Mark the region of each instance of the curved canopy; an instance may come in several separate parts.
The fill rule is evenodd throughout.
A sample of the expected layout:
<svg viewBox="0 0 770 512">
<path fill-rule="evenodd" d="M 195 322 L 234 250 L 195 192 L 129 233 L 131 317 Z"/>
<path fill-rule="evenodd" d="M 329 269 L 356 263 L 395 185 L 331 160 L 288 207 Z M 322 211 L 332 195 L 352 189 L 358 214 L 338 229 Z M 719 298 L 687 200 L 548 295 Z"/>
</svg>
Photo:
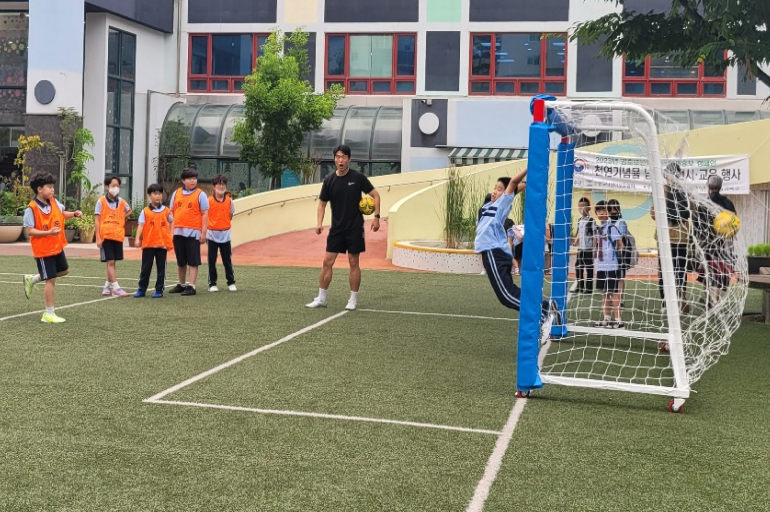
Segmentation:
<svg viewBox="0 0 770 512">
<path fill-rule="evenodd" d="M 351 107 L 337 107 L 332 118 L 325 121 L 319 130 L 305 137 L 303 148 L 308 156 L 332 160 L 332 149 L 341 143 L 351 147 L 354 160 L 367 161 L 397 162 L 401 160 L 402 109 L 398 107 Z M 239 159 L 240 145 L 232 141 L 233 126 L 243 115 L 243 105 L 189 104 L 179 102 L 173 105 L 167 114 L 161 132 L 161 141 L 167 140 L 166 134 L 173 129 L 179 130 L 180 137 L 189 139 L 190 156 L 198 158 Z M 178 156 L 180 144 L 162 144 L 160 151 L 161 156 Z"/>
</svg>

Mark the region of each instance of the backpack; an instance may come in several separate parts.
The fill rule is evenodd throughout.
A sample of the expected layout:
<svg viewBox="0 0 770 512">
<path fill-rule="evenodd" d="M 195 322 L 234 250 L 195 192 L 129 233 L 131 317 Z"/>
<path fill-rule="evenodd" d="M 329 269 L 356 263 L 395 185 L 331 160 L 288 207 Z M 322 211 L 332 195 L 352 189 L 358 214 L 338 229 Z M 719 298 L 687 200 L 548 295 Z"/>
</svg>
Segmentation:
<svg viewBox="0 0 770 512">
<path fill-rule="evenodd" d="M 628 230 L 625 234 L 621 234 L 621 238 L 624 248 L 618 253 L 617 257 L 619 265 L 625 270 L 635 267 L 638 263 L 638 251 L 635 237 Z M 620 232 L 614 221 L 611 225 Z"/>
</svg>

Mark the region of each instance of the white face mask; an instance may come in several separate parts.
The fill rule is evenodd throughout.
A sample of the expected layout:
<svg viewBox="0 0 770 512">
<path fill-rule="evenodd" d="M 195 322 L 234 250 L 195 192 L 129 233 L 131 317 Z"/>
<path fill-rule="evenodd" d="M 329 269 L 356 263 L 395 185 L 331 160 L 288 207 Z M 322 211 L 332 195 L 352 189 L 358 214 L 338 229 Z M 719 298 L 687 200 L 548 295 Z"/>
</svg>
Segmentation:
<svg viewBox="0 0 770 512">
<path fill-rule="evenodd" d="M 120 189 L 119 187 L 110 187 L 108 190 L 109 194 L 113 196 L 113 197 L 117 197 L 119 195 Z"/>
</svg>

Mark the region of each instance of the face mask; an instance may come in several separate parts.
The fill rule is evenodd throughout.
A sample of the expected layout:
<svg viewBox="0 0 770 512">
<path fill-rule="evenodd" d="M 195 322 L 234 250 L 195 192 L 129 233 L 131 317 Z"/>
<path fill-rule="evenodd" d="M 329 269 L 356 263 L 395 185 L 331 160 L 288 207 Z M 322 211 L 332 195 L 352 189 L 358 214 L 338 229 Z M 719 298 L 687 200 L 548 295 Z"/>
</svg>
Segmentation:
<svg viewBox="0 0 770 512">
<path fill-rule="evenodd" d="M 108 190 L 109 194 L 113 196 L 113 197 L 117 197 L 119 195 L 120 189 L 119 187 L 110 187 Z"/>
</svg>

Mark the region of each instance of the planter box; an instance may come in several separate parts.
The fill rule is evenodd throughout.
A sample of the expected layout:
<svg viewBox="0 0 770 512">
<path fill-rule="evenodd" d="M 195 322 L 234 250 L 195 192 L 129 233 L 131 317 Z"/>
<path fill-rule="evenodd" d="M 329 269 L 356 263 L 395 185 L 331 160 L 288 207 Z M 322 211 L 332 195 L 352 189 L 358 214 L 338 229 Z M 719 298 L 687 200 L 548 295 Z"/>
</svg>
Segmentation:
<svg viewBox="0 0 770 512">
<path fill-rule="evenodd" d="M 17 241 L 22 234 L 23 229 L 23 225 L 0 225 L 0 243 L 13 243 Z"/>
<path fill-rule="evenodd" d="M 762 267 L 770 267 L 770 257 L 747 256 L 748 264 L 748 274 L 759 274 L 759 269 Z"/>
</svg>

